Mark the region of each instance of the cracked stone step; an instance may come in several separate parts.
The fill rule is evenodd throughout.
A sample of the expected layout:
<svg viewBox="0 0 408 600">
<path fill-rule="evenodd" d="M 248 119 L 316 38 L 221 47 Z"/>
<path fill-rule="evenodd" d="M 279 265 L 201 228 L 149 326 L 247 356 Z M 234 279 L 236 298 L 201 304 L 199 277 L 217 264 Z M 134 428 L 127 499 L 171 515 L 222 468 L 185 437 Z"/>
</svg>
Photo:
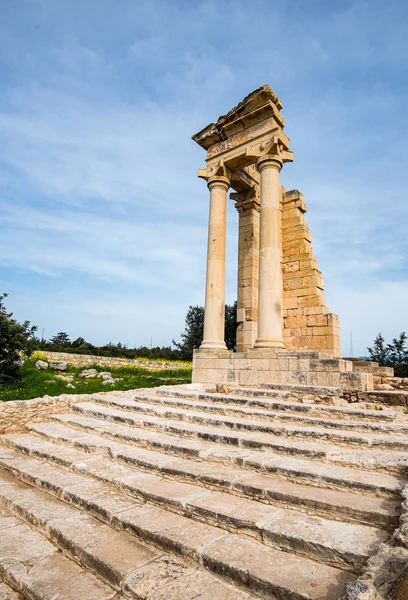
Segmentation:
<svg viewBox="0 0 408 600">
<path fill-rule="evenodd" d="M 203 566 L 206 570 L 267 599 L 279 597 L 283 600 L 336 600 L 346 583 L 356 577 L 344 571 L 266 546 L 256 541 L 230 534 L 219 528 L 195 521 L 152 505 L 139 504 L 113 515 L 112 524 L 123 531 L 119 531 L 99 522 L 47 493 L 23 483 L 4 471 L 1 477 L 0 497 L 13 511 L 38 528 L 89 567 L 99 570 L 124 586 L 123 580 L 143 566 L 160 557 L 160 551 L 142 545 L 134 537 L 182 556 Z M 244 598 L 237 589 L 234 598 Z M 125 535 L 128 543 L 122 546 Z M 139 547 L 144 549 L 144 553 L 139 553 Z M 132 551 L 127 544 L 134 544 Z M 222 599 L 222 594 L 214 596 Z M 133 535 L 127 536 L 125 530 Z"/>
<path fill-rule="evenodd" d="M 167 479 L 176 477 L 180 480 L 207 488 L 215 488 L 233 494 L 242 495 L 269 504 L 294 507 L 299 510 L 334 519 L 351 521 L 391 529 L 397 525 L 400 511 L 400 502 L 350 491 L 341 491 L 295 483 L 284 478 L 269 474 L 255 473 L 247 469 L 230 468 L 220 464 L 215 469 L 213 464 L 161 455 L 153 452 L 103 439 L 98 440 L 98 436 L 91 435 L 84 442 L 84 448 L 90 448 L 99 443 L 105 452 L 103 456 L 93 455 L 78 449 L 42 439 L 30 434 L 2 436 L 3 442 L 29 455 L 38 457 L 72 469 L 81 473 L 85 469 L 87 474 L 95 478 L 127 489 L 128 479 L 135 475 L 133 470 L 129 473 L 124 463 L 138 469 L 159 474 Z"/>
<path fill-rule="evenodd" d="M 10 600 L 17 600 L 21 598 L 33 598 L 37 600 L 49 600 L 54 597 L 60 600 L 77 600 L 82 597 L 91 600 L 123 600 L 121 596 L 112 588 L 59 552 L 54 545 L 47 540 L 39 533 L 33 530 L 24 522 L 10 513 L 7 509 L 0 505 L 0 574 L 5 581 L 4 586 L 8 584 L 22 594 L 10 595 Z M 0 593 L 3 591 L 0 583 Z"/>
<path fill-rule="evenodd" d="M 252 434 L 219 430 L 214 434 L 214 429 L 195 425 L 173 427 L 175 422 L 170 422 L 171 433 L 163 433 L 159 426 L 154 431 L 144 428 L 131 427 L 114 422 L 69 413 L 60 415 L 53 415 L 53 420 L 62 422 L 75 428 L 93 431 L 142 446 L 172 454 L 206 459 L 210 458 L 215 461 L 236 463 L 248 456 L 248 449 L 259 451 L 263 451 L 272 449 L 280 453 L 318 458 L 338 464 L 372 470 L 382 470 L 388 473 L 392 472 L 405 474 L 408 466 L 408 454 L 397 451 L 345 449 L 325 442 L 312 442 L 275 437 L 268 434 Z M 35 424 L 28 428 L 41 434 L 43 425 Z M 223 448 L 220 444 L 227 445 L 227 451 Z M 59 430 L 62 437 L 65 430 Z M 191 440 L 195 436 L 198 440 Z"/>
<path fill-rule="evenodd" d="M 389 538 L 389 533 L 376 528 L 329 520 L 274 507 L 240 497 L 232 497 L 226 493 L 209 491 L 194 485 L 165 480 L 154 474 L 142 473 L 127 483 L 127 492 L 146 501 L 181 511 L 188 516 L 256 537 L 264 542 L 280 549 L 291 551 L 340 568 L 349 568 L 358 572 L 380 544 Z M 82 475 L 72 473 L 68 475 L 60 468 L 20 454 L 12 450 L 3 449 L 0 455 L 0 464 L 25 482 L 49 490 L 78 507 L 83 508 L 108 522 L 113 518 L 113 511 L 118 512 L 132 507 L 132 503 L 125 493 L 97 481 L 87 479 Z M 122 484 L 120 479 L 115 483 L 118 487 Z"/>
<path fill-rule="evenodd" d="M 348 419 L 348 420 L 298 415 L 289 413 L 237 406 L 223 403 L 212 403 L 166 397 L 138 394 L 134 401 L 125 398 L 95 395 L 94 400 L 101 403 L 119 406 L 127 410 L 144 410 L 147 404 L 164 407 L 183 409 L 190 411 L 215 412 L 223 415 L 240 416 L 251 418 L 257 418 L 268 421 L 273 420 L 299 423 L 305 425 L 320 426 L 333 429 L 356 430 L 366 432 L 374 432 L 404 434 L 408 433 L 408 424 L 392 424 Z"/>
<path fill-rule="evenodd" d="M 17 592 L 4 581 L 0 575 L 0 600 L 24 600 L 23 596 L 18 592 Z M 1 572 L 1 567 L 0 570 Z"/>
<path fill-rule="evenodd" d="M 329 386 L 319 386 L 300 384 L 269 383 L 264 383 L 258 387 L 270 390 L 275 390 L 296 392 L 300 392 L 304 394 L 319 394 L 329 396 L 341 396 L 343 390 L 339 387 Z M 244 388 L 245 389 L 253 390 L 255 388 Z M 240 390 L 243 388 L 238 388 L 234 388 Z"/>
<path fill-rule="evenodd" d="M 256 390 L 260 395 L 253 395 L 253 387 L 247 390 L 247 395 L 243 395 L 238 392 L 243 388 L 238 388 L 234 394 L 210 393 L 206 393 L 190 391 L 162 389 L 158 388 L 156 394 L 157 396 L 174 397 L 186 399 L 194 399 L 218 403 L 226 403 L 234 405 L 241 405 L 252 407 L 265 408 L 269 410 L 291 412 L 313 415 L 319 415 L 328 418 L 357 419 L 366 419 L 372 421 L 391 422 L 396 419 L 397 413 L 394 411 L 382 409 L 378 410 L 360 409 L 351 407 L 338 407 L 329 405 L 315 404 L 310 404 L 286 400 L 291 394 L 284 392 L 284 397 L 280 400 L 271 395 L 275 392 L 270 392 L 266 393 L 265 390 Z M 136 391 L 135 398 L 143 397 L 147 392 Z M 278 391 L 274 394 L 279 395 Z"/>
<path fill-rule="evenodd" d="M 91 516 L 39 489 L 27 485 L 5 471 L 0 471 L 0 498 L 10 511 L 38 529 L 53 542 L 70 554 L 86 568 L 92 570 L 118 590 L 126 590 L 130 597 L 141 599 L 149 596 L 136 594 L 137 582 L 146 578 L 146 573 L 150 572 L 150 578 L 155 573 L 157 565 L 169 564 L 179 572 L 177 588 L 180 597 L 191 598 L 181 575 L 186 576 L 194 580 L 196 587 L 201 588 L 204 598 L 209 600 L 215 597 L 225 600 L 248 600 L 253 597 L 220 581 L 209 574 L 190 567 L 159 549 L 145 545 L 123 530 L 119 530 L 102 523 Z M 123 501 L 112 514 L 111 520 L 120 519 L 120 515 L 129 512 L 133 515 L 139 509 L 144 510 L 144 504 L 123 496 Z M 73 475 L 62 472 L 53 474 L 55 480 L 48 483 L 57 489 L 56 479 L 71 485 L 67 488 L 81 494 L 81 484 L 74 485 Z M 108 502 L 112 506 L 114 498 L 108 493 Z M 104 500 L 99 489 L 99 502 Z M 98 503 L 98 494 L 93 503 Z M 77 597 L 89 598 L 83 594 Z M 47 465 L 39 465 L 44 469 Z"/>
<path fill-rule="evenodd" d="M 406 435 L 392 435 L 386 431 L 381 434 L 352 432 L 345 430 L 336 430 L 302 425 L 276 424 L 272 422 L 258 421 L 242 418 L 234 418 L 225 416 L 189 411 L 173 408 L 168 408 L 129 401 L 122 401 L 122 414 L 122 419 L 132 411 L 168 419 L 204 424 L 214 427 L 227 427 L 231 429 L 245 431 L 255 431 L 283 436 L 291 436 L 330 440 L 338 444 L 369 446 L 402 450 L 408 450 L 408 440 Z M 87 406 L 93 403 L 82 403 L 73 405 L 73 410 L 79 412 L 85 412 Z M 124 412 L 123 405 L 126 402 L 129 405 Z M 94 399 L 100 404 L 99 398 Z M 105 399 L 105 404 L 111 403 Z"/>
<path fill-rule="evenodd" d="M 380 473 L 374 473 L 351 468 L 297 458 L 275 455 L 265 452 L 263 457 L 261 453 L 254 462 L 251 455 L 249 459 L 244 458 L 243 465 L 270 472 L 276 472 L 284 476 L 301 478 L 307 481 L 316 482 L 320 484 L 390 495 L 398 494 L 402 486 L 402 482 L 397 476 Z M 73 405 L 74 411 L 114 421 L 130 424 L 141 425 L 139 417 L 132 417 L 131 413 L 90 403 Z"/>
</svg>

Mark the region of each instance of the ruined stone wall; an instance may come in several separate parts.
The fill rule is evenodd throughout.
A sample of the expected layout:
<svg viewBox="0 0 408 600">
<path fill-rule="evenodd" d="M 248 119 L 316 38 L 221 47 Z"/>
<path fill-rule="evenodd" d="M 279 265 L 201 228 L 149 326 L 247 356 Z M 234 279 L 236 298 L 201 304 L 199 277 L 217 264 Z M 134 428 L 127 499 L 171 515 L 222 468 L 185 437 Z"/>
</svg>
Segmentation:
<svg viewBox="0 0 408 600">
<path fill-rule="evenodd" d="M 330 353 L 336 357 L 340 356 L 340 344 L 339 321 L 338 316 L 329 312 L 325 300 L 323 279 L 312 250 L 311 235 L 305 220 L 306 206 L 301 193 L 296 190 L 282 192 L 282 256 L 283 292 L 284 342 L 288 350 L 312 350 Z"/>
<path fill-rule="evenodd" d="M 22 401 L 21 400 L 4 402 L 0 402 L 0 434 L 20 431 L 24 430 L 27 424 L 45 420 L 50 415 L 69 411 L 71 405 L 77 402 L 85 401 L 91 399 L 93 395 L 85 394 L 63 394 L 63 395 L 52 397 L 49 396 Z"/>
<path fill-rule="evenodd" d="M 186 368 L 186 364 L 173 362 L 161 362 L 146 360 L 131 359 L 91 355 L 86 355 L 69 353 L 44 351 L 40 351 L 50 360 L 64 361 L 75 367 L 87 367 L 97 365 L 112 368 L 126 366 L 141 367 L 150 370 L 156 370 L 158 371 L 171 369 Z"/>
</svg>

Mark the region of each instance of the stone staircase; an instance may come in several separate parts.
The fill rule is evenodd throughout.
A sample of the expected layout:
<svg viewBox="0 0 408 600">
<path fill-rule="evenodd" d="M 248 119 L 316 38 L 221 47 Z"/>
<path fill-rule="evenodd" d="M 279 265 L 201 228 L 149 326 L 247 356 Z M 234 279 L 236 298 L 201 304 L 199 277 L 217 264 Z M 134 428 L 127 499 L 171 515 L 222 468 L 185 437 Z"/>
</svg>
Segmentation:
<svg viewBox="0 0 408 600">
<path fill-rule="evenodd" d="M 401 509 L 401 492 L 406 484 L 408 452 L 408 419 L 404 414 L 382 407 L 372 410 L 338 401 L 337 388 L 276 384 L 255 388 L 230 388 L 227 393 L 200 392 L 192 386 L 94 394 L 89 401 L 74 403 L 69 413 L 52 415 L 47 421 L 30 423 L 25 431 L 0 436 L 0 598 L 47 600 L 97 600 L 127 598 L 154 600 L 246 600 L 258 598 L 284 600 L 338 600 L 346 584 L 357 579 L 367 563 L 398 526 Z"/>
</svg>

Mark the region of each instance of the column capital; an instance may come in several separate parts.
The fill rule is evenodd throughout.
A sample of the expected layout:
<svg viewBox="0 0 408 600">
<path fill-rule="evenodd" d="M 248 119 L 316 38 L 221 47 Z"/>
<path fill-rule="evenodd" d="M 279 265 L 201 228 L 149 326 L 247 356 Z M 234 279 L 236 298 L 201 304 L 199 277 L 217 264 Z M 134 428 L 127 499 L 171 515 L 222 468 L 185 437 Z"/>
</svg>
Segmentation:
<svg viewBox="0 0 408 600">
<path fill-rule="evenodd" d="M 260 173 L 264 168 L 271 167 L 275 168 L 279 171 L 281 170 L 283 165 L 283 161 L 281 157 L 277 154 L 265 154 L 258 159 L 256 165 L 256 166 Z"/>
<path fill-rule="evenodd" d="M 235 201 L 235 207 L 239 213 L 243 214 L 251 210 L 256 210 L 258 213 L 260 210 L 260 205 L 259 186 L 257 186 L 241 192 L 235 193 L 230 193 L 230 198 Z"/>
<path fill-rule="evenodd" d="M 231 174 L 230 170 L 226 167 L 223 161 L 219 161 L 212 164 L 203 169 L 198 169 L 198 177 L 203 179 L 207 181 L 208 185 L 213 182 L 219 182 L 228 184 L 227 191 L 230 186 Z"/>
<path fill-rule="evenodd" d="M 209 190 L 210 190 L 215 187 L 220 187 L 226 191 L 228 191 L 228 190 L 230 186 L 230 182 L 229 178 L 221 175 L 216 175 L 209 177 L 207 180 L 207 186 Z"/>
</svg>

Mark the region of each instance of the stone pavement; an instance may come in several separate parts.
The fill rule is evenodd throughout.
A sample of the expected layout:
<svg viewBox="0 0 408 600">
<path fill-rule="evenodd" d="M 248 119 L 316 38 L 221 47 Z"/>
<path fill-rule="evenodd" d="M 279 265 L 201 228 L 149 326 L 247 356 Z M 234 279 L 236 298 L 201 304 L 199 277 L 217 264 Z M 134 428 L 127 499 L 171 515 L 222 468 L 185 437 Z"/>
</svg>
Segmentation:
<svg viewBox="0 0 408 600">
<path fill-rule="evenodd" d="M 408 419 L 403 413 L 384 407 L 369 408 L 336 400 L 335 389 L 320 390 L 325 400 L 310 402 L 310 387 L 277 385 L 260 388 L 231 388 L 228 393 L 207 393 L 193 386 L 95 394 L 90 400 L 73 404 L 68 412 L 29 424 L 25 430 L 0 436 L 0 598 L 44 600 L 130 598 L 157 600 L 246 600 L 258 598 L 285 600 L 337 600 L 366 571 L 398 529 L 406 478 L 408 454 Z M 376 582 L 379 599 L 397 575 L 380 573 Z M 401 571 L 408 554 L 402 547 L 394 561 L 394 571 Z"/>
</svg>

